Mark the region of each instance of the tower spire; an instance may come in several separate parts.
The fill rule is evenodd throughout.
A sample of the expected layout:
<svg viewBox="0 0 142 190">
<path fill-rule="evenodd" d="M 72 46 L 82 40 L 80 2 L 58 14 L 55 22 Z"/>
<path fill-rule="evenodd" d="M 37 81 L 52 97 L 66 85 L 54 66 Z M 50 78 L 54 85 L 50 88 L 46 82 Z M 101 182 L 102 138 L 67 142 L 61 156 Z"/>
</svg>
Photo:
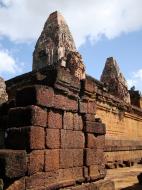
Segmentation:
<svg viewBox="0 0 142 190">
<path fill-rule="evenodd" d="M 63 16 L 58 11 L 54 11 L 56 12 L 51 13 L 45 24 L 42 32 L 36 44 L 35 49 L 33 55 L 33 70 L 36 70 L 44 67 L 48 65 L 60 66 L 67 67 L 71 72 L 73 74 L 79 78 L 80 79 L 84 78 L 85 74 L 85 67 L 82 60 L 81 55 L 77 52 L 74 41 L 68 26 Z"/>
</svg>

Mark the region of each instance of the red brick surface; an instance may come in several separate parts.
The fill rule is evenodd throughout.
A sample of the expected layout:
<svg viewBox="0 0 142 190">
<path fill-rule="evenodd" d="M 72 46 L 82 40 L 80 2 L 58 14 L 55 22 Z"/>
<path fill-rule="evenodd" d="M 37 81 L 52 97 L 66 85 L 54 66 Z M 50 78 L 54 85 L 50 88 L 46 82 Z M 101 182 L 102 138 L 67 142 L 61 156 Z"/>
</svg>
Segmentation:
<svg viewBox="0 0 142 190">
<path fill-rule="evenodd" d="M 34 150 L 36 151 L 32 151 L 28 156 L 27 159 L 28 175 L 33 175 L 33 174 L 38 172 L 42 172 L 44 167 L 44 150 Z"/>
<path fill-rule="evenodd" d="M 76 130 L 79 131 L 77 130 L 82 131 L 83 129 L 83 123 L 82 116 L 78 115 L 78 113 L 74 114 L 73 122 L 74 124 L 74 130 Z"/>
<path fill-rule="evenodd" d="M 62 127 L 62 113 L 60 112 L 50 111 L 48 114 L 48 118 L 47 116 L 48 122 L 48 128 L 54 128 L 61 129 Z"/>
<path fill-rule="evenodd" d="M 45 171 L 47 172 L 48 171 L 52 171 L 60 169 L 59 168 L 59 149 L 54 149 L 50 150 L 46 150 L 45 153 Z"/>
<path fill-rule="evenodd" d="M 89 133 L 85 136 L 87 137 L 86 142 L 87 149 L 88 148 L 92 148 L 97 149 L 97 148 L 101 149 L 102 148 L 103 149 L 105 145 L 105 137 L 106 136 L 102 135 L 97 136 L 99 135 L 89 134 Z"/>
<path fill-rule="evenodd" d="M 73 130 L 74 121 L 73 120 L 73 113 L 69 112 L 64 112 L 63 123 L 63 128 L 68 130 L 69 128 L 69 130 Z"/>
<path fill-rule="evenodd" d="M 60 181 L 73 180 L 73 179 L 77 181 L 78 180 L 84 180 L 83 174 L 83 170 L 82 167 L 72 167 L 74 168 L 60 169 L 59 172 L 59 179 Z"/>
<path fill-rule="evenodd" d="M 73 131 L 65 130 L 61 130 L 61 148 L 70 148 L 79 149 L 84 147 L 84 145 L 85 141 L 83 132 L 79 131 Z"/>
<path fill-rule="evenodd" d="M 86 160 L 86 164 L 87 166 L 100 164 L 104 163 L 104 154 L 103 149 L 96 149 L 98 150 L 86 148 L 85 151 L 86 155 L 85 158 L 86 156 L 85 162 Z"/>
<path fill-rule="evenodd" d="M 16 95 L 16 105 L 19 106 L 35 105 L 39 105 L 49 107 L 53 107 L 54 101 L 54 92 L 52 88 L 48 87 L 48 88 L 43 86 L 37 85 L 35 86 L 27 87 L 23 89 L 18 91 Z"/>
<path fill-rule="evenodd" d="M 46 147 L 50 149 L 55 149 L 53 148 L 58 149 L 60 148 L 60 137 L 61 139 L 60 134 L 60 130 L 58 129 L 48 129 L 47 127 L 46 132 Z"/>
<path fill-rule="evenodd" d="M 105 124 L 104 124 L 100 122 L 92 122 L 86 121 L 85 126 L 85 132 L 90 133 L 98 134 L 102 135 L 106 133 L 106 131 Z"/>
<path fill-rule="evenodd" d="M 57 183 L 58 181 L 59 172 L 58 171 L 55 171 L 51 172 L 40 172 L 31 176 L 27 177 L 26 178 L 26 188 L 28 189 L 32 188 L 30 189 L 38 188 L 40 189 L 42 187 L 48 186 L 48 185 Z"/>
<path fill-rule="evenodd" d="M 39 149 L 44 149 L 45 147 L 45 135 L 44 128 L 40 127 L 30 126 L 29 127 L 15 128 L 11 128 L 7 130 L 6 146 L 9 148 L 16 149 L 26 149 L 30 150 Z"/>
<path fill-rule="evenodd" d="M 79 101 L 79 109 L 80 113 L 93 114 L 97 113 L 96 112 L 96 105 L 95 101 L 87 101 L 89 100 L 85 101 L 87 100 L 83 101 L 81 101 L 83 100 Z"/>
<path fill-rule="evenodd" d="M 0 159 L 1 167 L 0 174 L 4 177 L 12 179 L 13 178 L 17 178 L 25 176 L 25 175 L 27 171 L 26 156 L 26 152 L 21 150 L 10 150 L 2 149 L 4 150 L 0 150 Z"/>
<path fill-rule="evenodd" d="M 41 107 L 33 106 L 30 106 L 26 107 L 22 107 L 14 108 L 10 109 L 10 110 L 8 114 L 8 126 L 11 127 L 16 127 L 27 126 L 34 125 L 39 126 L 46 127 L 47 123 L 47 112 L 40 108 Z"/>
<path fill-rule="evenodd" d="M 60 168 L 64 169 L 65 168 L 73 167 L 73 160 L 74 162 L 73 157 L 73 149 L 61 149 L 60 152 Z"/>
</svg>

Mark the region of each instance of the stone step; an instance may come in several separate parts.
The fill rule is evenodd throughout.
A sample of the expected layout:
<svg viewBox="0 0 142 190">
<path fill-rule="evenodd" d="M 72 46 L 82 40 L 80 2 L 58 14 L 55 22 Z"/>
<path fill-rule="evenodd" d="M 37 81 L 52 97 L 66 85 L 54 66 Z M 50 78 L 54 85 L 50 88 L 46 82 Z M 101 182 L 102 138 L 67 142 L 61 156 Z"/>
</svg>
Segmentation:
<svg viewBox="0 0 142 190">
<path fill-rule="evenodd" d="M 135 165 L 137 166 L 123 168 L 113 169 L 109 169 L 107 173 L 106 179 L 109 179 L 113 181 L 115 185 L 115 190 L 142 190 L 142 185 L 139 184 L 137 177 L 137 175 L 141 173 L 142 171 L 142 165 Z"/>
</svg>

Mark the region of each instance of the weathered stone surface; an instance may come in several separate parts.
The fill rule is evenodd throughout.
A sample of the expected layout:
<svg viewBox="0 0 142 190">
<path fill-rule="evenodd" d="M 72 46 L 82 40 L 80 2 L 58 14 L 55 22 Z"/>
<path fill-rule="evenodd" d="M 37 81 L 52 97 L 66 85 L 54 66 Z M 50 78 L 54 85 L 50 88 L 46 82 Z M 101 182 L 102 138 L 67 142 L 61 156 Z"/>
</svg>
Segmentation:
<svg viewBox="0 0 142 190">
<path fill-rule="evenodd" d="M 51 13 L 44 26 L 44 28 L 37 42 L 33 55 L 33 70 L 37 70 L 38 69 L 46 66 L 47 65 L 52 65 L 56 66 L 60 65 L 69 69 L 71 73 L 80 79 L 86 78 L 85 77 L 85 67 L 83 63 L 82 59 L 80 55 L 77 51 L 71 34 L 69 29 L 63 17 L 60 13 L 56 11 L 57 12 Z"/>
<path fill-rule="evenodd" d="M 53 107 L 54 99 L 54 93 L 53 89 L 49 87 L 47 88 L 44 86 L 36 85 L 34 86 L 26 87 L 18 91 L 17 90 L 16 99 L 16 105 L 19 106 L 36 105 L 47 107 Z"/>
<path fill-rule="evenodd" d="M 37 126 L 46 127 L 47 123 L 47 112 L 43 109 L 39 108 L 41 107 L 35 106 L 29 106 L 27 107 L 22 107 L 14 108 L 10 109 L 9 113 L 8 114 L 8 127 L 14 127 L 29 126 L 34 125 L 32 126 Z"/>
<path fill-rule="evenodd" d="M 58 169 L 57 171 L 47 172 L 40 172 L 31 176 L 27 177 L 26 178 L 26 188 L 28 189 L 32 188 L 31 189 L 37 188 L 38 190 L 42 187 L 47 187 L 46 189 L 48 189 L 48 184 L 49 185 L 54 184 L 58 182 L 58 178 L 59 174 Z"/>
<path fill-rule="evenodd" d="M 28 175 L 32 175 L 38 172 L 42 172 L 44 168 L 44 150 L 35 150 L 33 151 L 27 155 L 27 169 Z"/>
<path fill-rule="evenodd" d="M 61 148 L 70 148 L 79 149 L 84 148 L 85 142 L 85 138 L 83 132 L 79 131 L 62 130 L 61 130 Z"/>
<path fill-rule="evenodd" d="M 16 149 L 22 149 L 33 150 L 44 149 L 45 147 L 45 132 L 43 127 L 29 126 L 28 127 L 14 128 L 9 128 L 7 131 L 7 138 L 5 139 L 6 147 Z"/>
<path fill-rule="evenodd" d="M 106 129 L 105 124 L 104 124 L 100 122 L 90 122 L 86 121 L 85 124 L 85 130 L 84 128 L 85 132 L 90 133 L 98 134 L 103 135 L 106 133 Z"/>
<path fill-rule="evenodd" d="M 83 153 L 83 149 L 61 149 L 60 152 L 60 167 L 61 169 L 65 168 L 76 167 L 83 166 L 83 157 L 84 159 Z"/>
<path fill-rule="evenodd" d="M 69 112 L 64 112 L 63 123 L 63 128 L 67 130 L 73 130 L 74 123 L 73 120 L 73 113 Z"/>
<path fill-rule="evenodd" d="M 17 150 L 18 151 L 13 150 L 9 150 L 3 149 L 5 150 L 0 150 L 0 176 L 4 177 L 4 176 L 9 178 L 13 178 L 25 176 L 25 174 L 27 170 L 26 157 L 26 153 L 25 151 Z"/>
<path fill-rule="evenodd" d="M 111 57 L 107 59 L 104 69 L 101 76 L 101 80 L 107 87 L 109 92 L 113 95 L 128 103 L 130 103 L 130 95 L 128 89 L 127 83 L 122 73 L 121 73 L 118 65 L 114 59 L 114 58 Z"/>
<path fill-rule="evenodd" d="M 58 170 L 59 168 L 59 149 L 54 149 L 50 150 L 46 150 L 45 153 L 45 170 L 46 172 Z"/>
<path fill-rule="evenodd" d="M 50 149 L 55 149 L 53 148 L 58 149 L 60 148 L 60 130 L 58 129 L 48 129 L 47 127 L 46 132 L 46 147 Z"/>
<path fill-rule="evenodd" d="M 58 111 L 51 111 L 48 113 L 47 122 L 47 127 L 53 129 L 61 129 L 62 127 L 62 112 Z"/>
<path fill-rule="evenodd" d="M 1 104 L 7 101 L 8 100 L 8 96 L 6 92 L 6 86 L 4 81 L 0 76 L 0 104 Z"/>
</svg>

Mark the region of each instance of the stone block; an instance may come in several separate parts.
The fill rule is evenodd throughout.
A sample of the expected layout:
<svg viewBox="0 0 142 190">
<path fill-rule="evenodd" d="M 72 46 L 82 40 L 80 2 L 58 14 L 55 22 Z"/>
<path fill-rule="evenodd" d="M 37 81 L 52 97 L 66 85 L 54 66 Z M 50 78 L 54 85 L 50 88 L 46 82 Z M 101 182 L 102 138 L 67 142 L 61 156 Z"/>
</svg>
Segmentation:
<svg viewBox="0 0 142 190">
<path fill-rule="evenodd" d="M 24 88 L 18 91 L 17 90 L 16 97 L 16 105 L 19 106 L 36 105 L 47 107 L 53 107 L 54 101 L 54 92 L 52 88 L 38 85 L 34 85 L 36 86 L 26 87 Z"/>
<path fill-rule="evenodd" d="M 61 169 L 65 168 L 76 167 L 83 166 L 83 157 L 84 159 L 83 155 L 84 157 L 83 153 L 83 149 L 61 149 L 60 152 L 60 168 L 63 168 Z"/>
<path fill-rule="evenodd" d="M 0 150 L 0 164 L 1 166 L 0 175 L 4 177 L 4 176 L 8 178 L 16 178 L 20 177 L 25 176 L 27 170 L 26 157 L 26 152 L 21 150 L 10 150 L 2 149 L 4 150 Z"/>
<path fill-rule="evenodd" d="M 94 101 L 83 100 L 79 101 L 79 109 L 80 113 L 95 114 L 96 112 L 96 102 Z"/>
<path fill-rule="evenodd" d="M 91 148 L 95 149 L 99 148 L 97 149 L 104 149 L 105 145 L 105 136 L 103 135 L 96 135 L 88 133 L 87 135 L 86 133 L 86 144 L 87 148 Z"/>
<path fill-rule="evenodd" d="M 104 164 L 100 165 L 90 165 L 89 168 L 89 175 L 92 181 L 93 180 L 94 181 L 95 180 L 103 178 L 106 176 L 106 170 Z"/>
<path fill-rule="evenodd" d="M 60 152 L 60 168 L 62 169 L 66 168 L 70 168 L 73 167 L 73 160 L 74 162 L 73 158 L 74 160 L 73 155 L 73 149 L 61 149 Z"/>
<path fill-rule="evenodd" d="M 69 181 L 73 180 L 78 181 L 83 181 L 84 180 L 83 173 L 83 168 L 81 167 L 72 167 L 74 168 L 60 169 L 59 172 L 59 181 Z"/>
<path fill-rule="evenodd" d="M 95 114 L 86 114 L 88 113 L 84 114 L 84 118 L 83 116 L 84 121 L 95 122 L 96 121 L 95 116 Z"/>
<path fill-rule="evenodd" d="M 105 124 L 98 122 L 90 122 L 86 121 L 85 124 L 85 130 L 84 128 L 85 132 L 90 133 L 98 134 L 103 135 L 106 133 L 106 129 Z"/>
<path fill-rule="evenodd" d="M 46 147 L 50 149 L 59 149 L 60 147 L 60 130 L 58 129 L 48 129 L 47 127 L 46 132 Z"/>
<path fill-rule="evenodd" d="M 69 112 L 64 112 L 63 123 L 63 128 L 67 130 L 70 129 L 68 130 L 73 130 L 73 123 L 74 125 L 73 120 L 73 113 Z"/>
<path fill-rule="evenodd" d="M 29 189 L 36 189 L 34 188 L 40 189 L 42 187 L 47 187 L 46 189 L 48 189 L 48 184 L 49 185 L 57 183 L 58 181 L 59 172 L 57 171 L 54 171 L 50 172 L 40 172 L 31 176 L 27 177 L 26 178 L 26 188 Z"/>
<path fill-rule="evenodd" d="M 99 178 L 100 178 L 100 174 L 99 165 L 90 165 L 89 168 L 89 175 L 91 178 L 92 180 L 92 177 L 94 181 L 95 180 Z"/>
<path fill-rule="evenodd" d="M 73 149 L 73 166 L 76 167 L 83 166 L 84 154 L 84 153 L 83 149 Z"/>
<path fill-rule="evenodd" d="M 94 165 L 98 165 L 99 164 L 104 163 L 104 153 L 103 149 L 96 149 L 98 150 L 86 148 L 85 151 L 85 158 L 86 166 Z"/>
<path fill-rule="evenodd" d="M 78 100 L 75 98 L 68 97 L 67 99 L 66 110 L 69 111 L 74 111 L 74 112 L 78 111 Z"/>
<path fill-rule="evenodd" d="M 10 109 L 9 113 L 8 114 L 8 127 L 18 127 L 35 125 L 36 126 L 46 127 L 47 123 L 47 112 L 39 107 L 37 106 L 30 106 L 26 107 L 19 107 Z"/>
<path fill-rule="evenodd" d="M 66 110 L 67 98 L 67 96 L 60 94 L 55 94 L 54 101 L 54 107 L 57 109 Z"/>
<path fill-rule="evenodd" d="M 47 117 L 48 121 L 47 123 L 49 124 L 47 124 L 48 128 L 50 128 L 61 129 L 62 127 L 62 113 L 60 112 L 54 111 L 50 111 L 48 114 L 48 119 Z"/>
<path fill-rule="evenodd" d="M 7 133 L 7 136 L 5 141 L 6 145 L 6 147 L 14 149 L 23 149 L 32 150 L 36 149 L 37 150 L 44 149 L 45 147 L 45 135 L 44 128 L 40 127 L 32 126 L 27 126 L 29 127 L 15 128 L 9 128 L 6 133 Z"/>
<path fill-rule="evenodd" d="M 87 106 L 87 113 L 90 114 L 95 114 L 96 112 L 96 102 L 94 101 L 88 101 Z"/>
<path fill-rule="evenodd" d="M 96 84 L 95 82 L 91 77 L 87 76 L 84 82 L 84 90 L 90 93 L 94 93 L 95 92 L 95 88 Z"/>
<path fill-rule="evenodd" d="M 42 172 L 44 168 L 44 151 L 42 150 L 35 150 L 28 154 L 27 159 L 28 175 L 32 175 L 38 172 Z"/>
<path fill-rule="evenodd" d="M 78 113 L 74 114 L 73 121 L 74 126 L 74 130 L 78 131 L 82 131 L 83 127 L 83 123 L 82 116 L 77 114 Z"/>
<path fill-rule="evenodd" d="M 58 109 L 69 111 L 77 111 L 78 109 L 78 103 L 76 99 L 74 98 L 68 97 L 67 95 L 59 94 L 56 93 L 54 97 L 54 106 L 57 110 Z"/>
<path fill-rule="evenodd" d="M 76 182 L 80 182 L 80 183 L 84 181 L 83 171 L 83 167 L 75 167 L 71 168 L 73 169 L 73 180 L 74 178 Z"/>
<path fill-rule="evenodd" d="M 84 147 L 85 140 L 83 132 L 79 131 L 73 131 L 65 130 L 61 130 L 61 148 L 69 148 L 80 149 Z"/>
<path fill-rule="evenodd" d="M 85 101 L 80 100 L 79 103 L 79 112 L 82 113 L 87 113 L 87 102 Z"/>
<path fill-rule="evenodd" d="M 59 168 L 59 149 L 53 149 L 51 150 L 46 150 L 45 153 L 45 170 L 46 172 L 51 171 L 58 170 Z"/>
</svg>

